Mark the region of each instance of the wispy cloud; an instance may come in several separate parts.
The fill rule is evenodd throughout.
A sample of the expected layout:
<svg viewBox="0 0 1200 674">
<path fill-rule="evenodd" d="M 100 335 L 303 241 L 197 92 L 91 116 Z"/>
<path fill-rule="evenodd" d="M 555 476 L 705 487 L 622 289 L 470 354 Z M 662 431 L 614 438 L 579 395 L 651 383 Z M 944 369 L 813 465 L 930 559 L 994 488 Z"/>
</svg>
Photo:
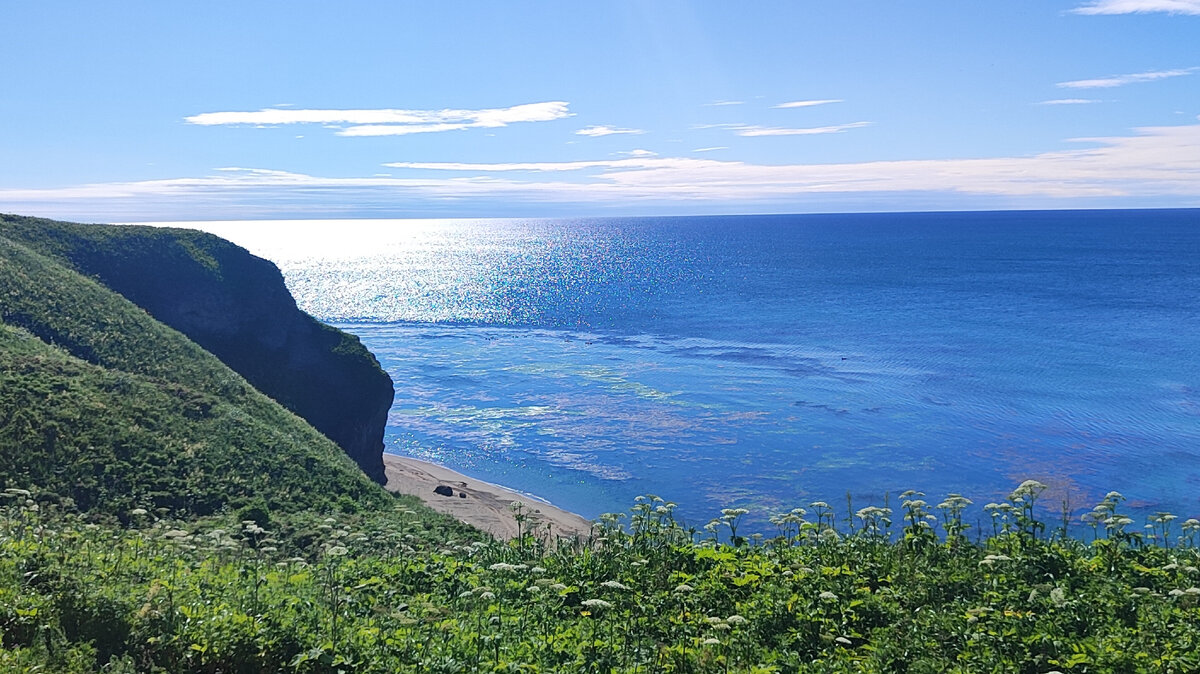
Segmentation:
<svg viewBox="0 0 1200 674">
<path fill-rule="evenodd" d="M 1089 99 L 1070 98 L 1066 99 L 1058 99 L 1041 101 L 1035 104 L 1040 105 L 1073 105 L 1098 103 L 1101 101 L 1094 99 Z"/>
<path fill-rule="evenodd" d="M 551 101 L 501 108 L 467 110 L 461 109 L 426 110 L 387 109 L 287 109 L 271 108 L 254 111 L 211 112 L 185 117 L 187 123 L 205 126 L 230 125 L 250 125 L 261 127 L 296 124 L 319 124 L 338 129 L 337 136 L 379 136 L 452 131 L 473 128 L 489 128 L 504 127 L 511 123 L 551 121 L 571 116 L 567 102 Z"/>
<path fill-rule="evenodd" d="M 599 168 L 606 169 L 643 169 L 706 165 L 710 163 L 721 163 L 714 160 L 709 160 L 682 158 L 664 158 L 638 157 L 637 158 L 557 162 L 466 163 L 452 162 L 399 162 L 383 164 L 390 168 L 469 172 L 559 172 L 576 171 Z"/>
<path fill-rule="evenodd" d="M 730 148 L 727 146 L 715 146 L 711 147 L 697 148 L 691 151 L 695 152 L 709 152 L 711 151 L 726 150 Z"/>
<path fill-rule="evenodd" d="M 705 106 L 712 107 L 742 105 L 744 104 L 744 101 L 736 100 L 719 100 L 704 104 Z"/>
<path fill-rule="evenodd" d="M 633 149 L 633 150 L 622 152 L 618 152 L 617 154 L 622 156 L 637 157 L 653 157 L 658 155 L 658 153 L 644 149 Z"/>
<path fill-rule="evenodd" d="M 816 100 L 803 100 L 781 103 L 772 107 L 781 109 L 794 108 L 800 108 L 817 106 L 821 105 L 844 102 L 842 99 L 820 99 Z"/>
<path fill-rule="evenodd" d="M 737 135 L 748 137 L 773 136 L 813 135 L 839 133 L 849 129 L 859 128 L 870 126 L 871 122 L 860 121 L 846 124 L 806 128 L 787 128 L 752 126 L 753 125 L 734 127 Z"/>
<path fill-rule="evenodd" d="M 590 126 L 576 131 L 575 134 L 591 137 L 598 137 L 619 134 L 642 134 L 645 132 L 641 129 L 619 128 L 603 125 L 597 126 Z"/>
<path fill-rule="evenodd" d="M 1136 83 L 1147 82 L 1188 75 L 1194 73 L 1198 68 L 1193 67 L 1189 68 L 1155 71 L 1111 76 L 1102 78 L 1070 81 L 1057 83 L 1057 87 L 1064 88 L 1082 89 L 1091 88 L 1111 88 Z"/>
<path fill-rule="evenodd" d="M 1200 0 L 1097 0 L 1072 10 L 1073 13 L 1088 15 L 1108 15 L 1142 13 L 1159 13 L 1200 15 Z"/>
<path fill-rule="evenodd" d="M 213 217 L 270 217 L 293 212 L 316 218 L 335 213 L 401 212 L 441 203 L 447 208 L 486 209 L 493 204 L 524 204 L 533 213 L 555 204 L 608 206 L 615 203 L 722 204 L 789 203 L 800 209 L 812 195 L 897 194 L 908 193 L 1004 197 L 1025 204 L 1078 204 L 1082 202 L 1053 200 L 1148 198 L 1167 196 L 1200 199 L 1200 123 L 1187 125 L 1143 128 L 1128 136 L 1074 139 L 1088 147 L 1018 157 L 884 161 L 831 164 L 762 164 L 683 157 L 636 157 L 591 161 L 508 163 L 402 162 L 388 165 L 405 177 L 320 177 L 284 171 L 234 167 L 205 177 L 84 185 L 66 189 L 0 189 L 0 210 L 97 219 L 193 217 L 198 208 Z"/>
</svg>

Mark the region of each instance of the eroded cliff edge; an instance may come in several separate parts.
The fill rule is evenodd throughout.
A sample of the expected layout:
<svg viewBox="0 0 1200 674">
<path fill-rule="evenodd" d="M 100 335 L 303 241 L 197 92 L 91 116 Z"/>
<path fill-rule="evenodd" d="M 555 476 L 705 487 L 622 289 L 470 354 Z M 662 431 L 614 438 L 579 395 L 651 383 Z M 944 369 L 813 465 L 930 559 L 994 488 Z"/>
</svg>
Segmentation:
<svg viewBox="0 0 1200 674">
<path fill-rule="evenodd" d="M 155 318 L 181 332 L 246 378 L 252 385 L 304 419 L 340 446 L 375 481 L 383 483 L 383 433 L 393 396 L 392 380 L 358 338 L 323 324 L 298 309 L 274 264 L 214 235 L 191 230 L 129 226 L 84 225 L 17 216 L 0 216 L 0 234 L 57 258 L 131 300 Z"/>
</svg>

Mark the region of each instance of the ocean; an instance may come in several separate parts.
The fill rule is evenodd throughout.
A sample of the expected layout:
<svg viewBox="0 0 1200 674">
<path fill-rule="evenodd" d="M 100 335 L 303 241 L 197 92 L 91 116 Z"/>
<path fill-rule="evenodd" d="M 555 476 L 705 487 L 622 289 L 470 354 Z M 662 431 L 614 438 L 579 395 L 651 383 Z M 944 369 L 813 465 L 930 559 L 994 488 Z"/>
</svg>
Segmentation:
<svg viewBox="0 0 1200 674">
<path fill-rule="evenodd" d="M 474 477 L 514 488 L 588 517 L 628 509 L 637 495 L 652 493 L 678 504 L 678 516 L 700 528 L 725 507 L 748 508 L 748 528 L 771 533 L 768 515 L 823 499 L 845 520 L 848 508 L 892 504 L 904 489 L 921 490 L 931 503 L 958 492 L 975 501 L 967 521 L 983 520 L 982 504 L 1002 499 L 1025 478 L 1046 483 L 1046 517 L 1055 523 L 1065 502 L 1077 517 L 1114 489 L 1127 496 L 1126 509 L 1143 516 L 1162 509 L 1184 517 L 1200 517 L 1200 210 L 863 214 L 520 220 L 381 220 L 191 223 L 224 236 L 277 263 L 301 309 L 361 337 L 395 381 L 396 395 L 386 434 L 386 451 L 436 462 Z"/>
</svg>

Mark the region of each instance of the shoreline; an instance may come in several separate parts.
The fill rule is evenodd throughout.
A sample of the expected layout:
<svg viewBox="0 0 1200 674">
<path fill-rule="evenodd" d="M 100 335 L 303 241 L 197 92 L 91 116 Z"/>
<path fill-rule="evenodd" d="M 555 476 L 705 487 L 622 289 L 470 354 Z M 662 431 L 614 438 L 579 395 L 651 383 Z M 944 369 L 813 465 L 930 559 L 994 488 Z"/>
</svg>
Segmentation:
<svg viewBox="0 0 1200 674">
<path fill-rule="evenodd" d="M 393 492 L 414 495 L 434 510 L 451 516 L 503 540 L 515 538 L 519 530 L 509 505 L 518 500 L 526 505 L 525 513 L 530 517 L 523 526 L 526 531 L 533 527 L 542 536 L 548 529 L 551 539 L 558 537 L 588 536 L 593 523 L 579 515 L 559 508 L 537 498 L 494 484 L 471 478 L 437 464 L 413 458 L 383 453 L 386 481 L 385 488 Z M 448 496 L 433 492 L 439 486 L 449 487 L 453 494 Z"/>
</svg>

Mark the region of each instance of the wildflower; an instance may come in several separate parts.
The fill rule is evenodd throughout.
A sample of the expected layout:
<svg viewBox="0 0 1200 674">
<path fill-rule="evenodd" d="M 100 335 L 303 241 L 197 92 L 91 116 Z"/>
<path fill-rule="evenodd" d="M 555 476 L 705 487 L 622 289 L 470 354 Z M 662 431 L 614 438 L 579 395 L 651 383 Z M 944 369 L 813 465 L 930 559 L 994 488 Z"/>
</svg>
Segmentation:
<svg viewBox="0 0 1200 674">
<path fill-rule="evenodd" d="M 674 592 L 681 593 L 685 593 L 694 591 L 693 587 L 687 584 L 679 584 L 674 588 Z"/>
<path fill-rule="evenodd" d="M 536 566 L 529 570 L 533 575 L 540 575 L 545 574 L 547 570 L 540 566 Z"/>
<path fill-rule="evenodd" d="M 582 605 L 590 609 L 601 610 L 611 608 L 612 604 L 606 601 L 599 599 L 589 599 L 581 602 Z"/>
<path fill-rule="evenodd" d="M 1178 588 L 1170 590 L 1168 594 L 1172 597 L 1179 597 L 1185 594 L 1184 590 Z"/>
<path fill-rule="evenodd" d="M 721 643 L 719 639 L 709 637 L 705 639 L 701 644 L 708 645 L 718 645 Z"/>
<path fill-rule="evenodd" d="M 726 618 L 725 622 L 738 625 L 747 623 L 748 622 L 744 617 L 740 615 L 735 614 Z"/>
<path fill-rule="evenodd" d="M 481 592 L 479 596 L 480 600 L 489 601 L 493 600 L 497 597 L 495 594 L 489 591 Z"/>
<path fill-rule="evenodd" d="M 617 581 L 613 580 L 609 580 L 601 583 L 602 586 L 612 589 L 621 590 L 629 590 L 629 587 Z"/>
<path fill-rule="evenodd" d="M 1066 603 L 1066 594 L 1064 589 L 1060 587 L 1056 587 L 1050 590 L 1050 599 L 1056 606 L 1061 607 Z"/>
<path fill-rule="evenodd" d="M 718 616 L 711 616 L 706 618 L 706 621 L 711 625 L 716 625 L 724 623 L 724 619 Z"/>
<path fill-rule="evenodd" d="M 144 516 L 148 514 L 147 510 L 143 508 L 136 508 L 131 510 L 129 514 L 133 517 L 137 517 Z"/>
<path fill-rule="evenodd" d="M 838 601 L 838 596 L 834 593 L 830 591 L 823 591 L 819 594 L 819 598 L 823 601 Z"/>
<path fill-rule="evenodd" d="M 526 591 L 535 594 L 540 593 L 543 589 L 539 586 L 535 585 L 531 585 L 526 588 Z"/>
<path fill-rule="evenodd" d="M 342 546 L 333 546 L 326 551 L 326 555 L 333 557 L 338 557 L 346 555 L 349 552 L 347 548 Z"/>
<path fill-rule="evenodd" d="M 843 645 L 848 646 L 852 645 L 852 641 L 844 636 L 839 636 L 834 639 L 835 643 L 836 642 Z"/>
<path fill-rule="evenodd" d="M 489 569 L 493 571 L 508 572 L 518 572 L 526 570 L 528 567 L 524 564 L 510 564 L 501 562 L 490 565 Z"/>
<path fill-rule="evenodd" d="M 875 506 L 868 506 L 857 511 L 855 516 L 861 519 L 866 520 L 877 515 L 883 516 L 890 515 L 892 511 L 890 508 L 887 508 Z"/>
<path fill-rule="evenodd" d="M 567 585 L 560 583 L 555 583 L 548 586 L 548 589 L 557 592 L 561 592 L 567 589 Z"/>
<path fill-rule="evenodd" d="M 1190 587 L 1183 591 L 1189 595 L 1200 595 L 1200 588 L 1196 587 Z"/>
</svg>

